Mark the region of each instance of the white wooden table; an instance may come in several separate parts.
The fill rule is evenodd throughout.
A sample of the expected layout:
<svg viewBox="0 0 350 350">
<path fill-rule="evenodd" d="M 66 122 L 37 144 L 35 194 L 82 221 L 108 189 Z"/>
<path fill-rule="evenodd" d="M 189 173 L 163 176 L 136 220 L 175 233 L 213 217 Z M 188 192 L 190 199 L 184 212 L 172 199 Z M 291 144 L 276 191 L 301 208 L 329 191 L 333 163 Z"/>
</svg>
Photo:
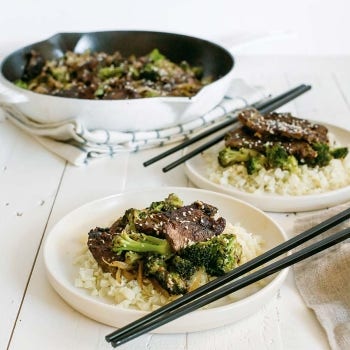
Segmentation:
<svg viewBox="0 0 350 350">
<path fill-rule="evenodd" d="M 166 174 L 161 171 L 164 161 L 144 169 L 141 162 L 159 153 L 159 149 L 149 150 L 136 154 L 127 154 L 93 163 L 86 167 L 73 167 L 44 149 L 30 137 L 19 131 L 4 118 L 0 116 L 0 214 L 1 240 L 0 271 L 1 280 L 0 297 L 0 349 L 20 350 L 25 349 L 85 349 L 110 349 L 103 337 L 114 329 L 89 319 L 76 312 L 63 301 L 50 286 L 45 276 L 42 253 L 42 244 L 51 227 L 64 215 L 86 202 L 112 194 L 142 187 L 159 186 L 191 186 L 181 166 Z M 175 349 L 191 350 L 262 349 L 329 349 L 327 339 L 313 313 L 306 308 L 295 287 L 292 270 L 276 297 L 255 315 L 236 324 L 213 330 L 191 334 L 159 335 L 148 334 L 124 345 L 120 349 L 154 350 Z M 313 87 L 311 91 L 283 108 L 302 116 L 336 124 L 350 129 L 350 57 L 288 57 L 284 56 L 264 57 L 237 56 L 236 76 L 244 78 L 248 83 L 263 85 L 275 95 L 301 83 L 309 83 Z M 290 234 L 296 214 L 271 214 Z M 173 160 L 178 155 L 173 155 L 166 162 Z"/>
</svg>

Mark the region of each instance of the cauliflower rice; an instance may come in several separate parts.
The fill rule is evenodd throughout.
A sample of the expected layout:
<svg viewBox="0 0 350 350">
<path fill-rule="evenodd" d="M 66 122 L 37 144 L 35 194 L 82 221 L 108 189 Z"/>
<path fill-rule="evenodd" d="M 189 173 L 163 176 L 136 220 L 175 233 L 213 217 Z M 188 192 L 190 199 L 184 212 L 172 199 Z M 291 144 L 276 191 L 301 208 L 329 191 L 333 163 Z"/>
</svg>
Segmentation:
<svg viewBox="0 0 350 350">
<path fill-rule="evenodd" d="M 123 275 L 119 282 L 109 273 L 104 273 L 95 260 L 86 246 L 74 262 L 79 268 L 78 276 L 75 280 L 75 287 L 86 289 L 90 295 L 96 296 L 104 298 L 117 307 L 147 311 L 151 311 L 177 298 L 179 296 L 168 296 L 155 289 L 151 282 L 144 278 L 142 287 L 138 284 L 137 280 L 132 280 L 128 281 Z M 238 224 L 233 225 L 228 222 L 223 233 L 234 233 L 242 247 L 242 258 L 239 264 L 242 264 L 262 253 L 263 249 L 263 243 L 260 236 L 249 233 L 242 227 Z M 207 283 L 206 276 L 204 273 L 203 279 L 201 283 Z M 231 300 L 236 298 L 234 292 L 229 298 Z M 255 285 L 254 290 L 258 287 Z"/>
<path fill-rule="evenodd" d="M 322 167 L 317 166 L 313 168 L 303 165 L 298 166 L 297 171 L 293 173 L 279 168 L 273 169 L 262 169 L 256 173 L 249 175 L 244 165 L 238 164 L 224 168 L 220 166 L 217 159 L 219 149 L 217 147 L 202 153 L 207 166 L 206 171 L 206 177 L 211 181 L 215 183 L 229 188 L 233 188 L 244 191 L 248 193 L 260 194 L 267 193 L 282 195 L 291 195 L 296 196 L 322 193 L 334 190 L 350 185 L 350 154 L 344 159 L 332 159 L 329 165 Z"/>
</svg>

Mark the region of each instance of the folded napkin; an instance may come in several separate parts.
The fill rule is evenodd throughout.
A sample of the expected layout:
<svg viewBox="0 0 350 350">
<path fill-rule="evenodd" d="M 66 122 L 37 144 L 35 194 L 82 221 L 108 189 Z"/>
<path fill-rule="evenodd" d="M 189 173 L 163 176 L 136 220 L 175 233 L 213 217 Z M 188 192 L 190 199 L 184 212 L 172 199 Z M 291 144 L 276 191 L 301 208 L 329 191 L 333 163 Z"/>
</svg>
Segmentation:
<svg viewBox="0 0 350 350">
<path fill-rule="evenodd" d="M 326 332 L 330 346 L 335 350 L 346 350 L 350 349 L 350 240 L 345 241 L 295 265 L 294 269 L 296 285 L 307 306 L 315 312 L 317 318 Z M 299 233 L 321 222 L 343 210 L 349 207 L 350 203 L 335 207 L 317 214 L 311 215 L 298 219 L 295 224 L 295 232 Z M 313 239 L 313 243 L 333 233 L 350 226 L 350 220 L 348 220 L 329 231 Z"/>
<path fill-rule="evenodd" d="M 60 123 L 40 123 L 23 114 L 16 108 L 16 104 L 0 103 L 9 121 L 27 133 L 31 135 L 47 149 L 73 164 L 79 166 L 87 163 L 93 159 L 104 157 L 112 157 L 121 152 L 135 152 L 146 148 L 157 147 L 185 139 L 188 135 L 200 131 L 208 126 L 224 119 L 233 117 L 232 112 L 246 107 L 267 97 L 265 91 L 260 87 L 251 87 L 242 80 L 236 79 L 220 104 L 206 114 L 186 123 L 163 129 L 138 132 L 122 132 L 104 129 L 96 130 L 88 130 L 80 120 L 71 120 Z"/>
</svg>

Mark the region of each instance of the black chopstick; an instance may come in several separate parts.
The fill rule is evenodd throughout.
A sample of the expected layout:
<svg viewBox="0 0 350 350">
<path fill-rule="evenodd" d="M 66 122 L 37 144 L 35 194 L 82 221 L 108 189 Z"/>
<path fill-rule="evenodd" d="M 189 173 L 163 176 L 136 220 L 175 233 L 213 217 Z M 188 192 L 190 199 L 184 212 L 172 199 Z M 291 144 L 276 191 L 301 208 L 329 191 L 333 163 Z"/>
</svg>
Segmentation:
<svg viewBox="0 0 350 350">
<path fill-rule="evenodd" d="M 278 98 L 281 96 L 277 96 L 273 101 L 266 101 L 266 104 L 261 105 L 258 109 L 261 114 L 265 114 L 271 112 L 287 103 L 306 92 L 311 89 L 311 86 L 303 84 L 296 88 L 286 93 L 284 93 L 282 98 Z M 215 137 L 206 143 L 202 145 L 190 152 L 181 157 L 175 161 L 166 166 L 162 170 L 163 172 L 167 172 L 195 156 L 219 142 L 224 139 L 226 132 Z"/>
<path fill-rule="evenodd" d="M 209 129 L 183 142 L 168 150 L 163 152 L 156 156 L 144 162 L 143 164 L 145 167 L 150 165 L 188 146 L 229 126 L 237 122 L 237 116 L 238 112 L 233 114 L 228 114 L 228 119 Z M 264 108 L 275 103 L 280 100 L 287 97 L 291 94 L 295 93 L 306 87 L 305 83 L 300 85 L 277 96 L 256 103 L 249 106 L 260 110 Z"/>
<path fill-rule="evenodd" d="M 305 231 L 294 237 L 284 242 L 224 275 L 215 279 L 191 292 L 135 321 L 106 336 L 106 340 L 110 342 L 114 342 L 124 335 L 133 334 L 139 329 L 143 329 L 151 322 L 155 322 L 169 314 L 174 313 L 179 309 L 183 307 L 187 307 L 191 301 L 195 303 L 197 298 L 204 297 L 209 293 L 215 293 L 215 290 L 240 277 L 258 267 L 259 267 L 275 258 L 326 231 L 344 221 L 350 218 L 350 207 L 334 216 Z"/>
<path fill-rule="evenodd" d="M 350 226 L 334 234 L 315 243 L 273 263 L 235 281 L 222 287 L 222 288 L 176 310 L 165 315 L 165 316 L 154 321 L 146 324 L 141 328 L 133 329 L 133 330 L 113 339 L 111 343 L 113 347 L 119 346 L 143 334 L 161 326 L 171 321 L 221 298 L 273 274 L 281 270 L 316 254 L 328 248 L 349 238 L 350 238 Z"/>
</svg>

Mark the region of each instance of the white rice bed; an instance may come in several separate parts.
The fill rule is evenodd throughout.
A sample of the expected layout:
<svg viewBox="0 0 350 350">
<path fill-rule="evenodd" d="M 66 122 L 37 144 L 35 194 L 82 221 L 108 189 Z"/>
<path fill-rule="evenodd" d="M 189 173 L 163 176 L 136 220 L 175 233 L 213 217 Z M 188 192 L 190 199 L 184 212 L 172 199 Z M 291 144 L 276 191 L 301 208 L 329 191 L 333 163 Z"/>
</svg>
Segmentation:
<svg viewBox="0 0 350 350">
<path fill-rule="evenodd" d="M 217 160 L 218 150 L 211 150 L 204 153 L 203 156 L 208 165 L 206 176 L 212 182 L 229 188 L 233 188 L 244 191 L 248 193 L 268 193 L 282 195 L 292 195 L 294 196 L 323 193 L 338 189 L 350 185 L 350 154 L 344 159 L 335 159 L 331 160 L 330 164 L 324 167 L 316 167 L 312 168 L 305 165 L 298 166 L 297 172 L 290 172 L 279 168 L 273 169 L 262 169 L 254 174 L 248 174 L 245 165 L 238 164 L 224 168 L 220 166 Z"/>
</svg>

